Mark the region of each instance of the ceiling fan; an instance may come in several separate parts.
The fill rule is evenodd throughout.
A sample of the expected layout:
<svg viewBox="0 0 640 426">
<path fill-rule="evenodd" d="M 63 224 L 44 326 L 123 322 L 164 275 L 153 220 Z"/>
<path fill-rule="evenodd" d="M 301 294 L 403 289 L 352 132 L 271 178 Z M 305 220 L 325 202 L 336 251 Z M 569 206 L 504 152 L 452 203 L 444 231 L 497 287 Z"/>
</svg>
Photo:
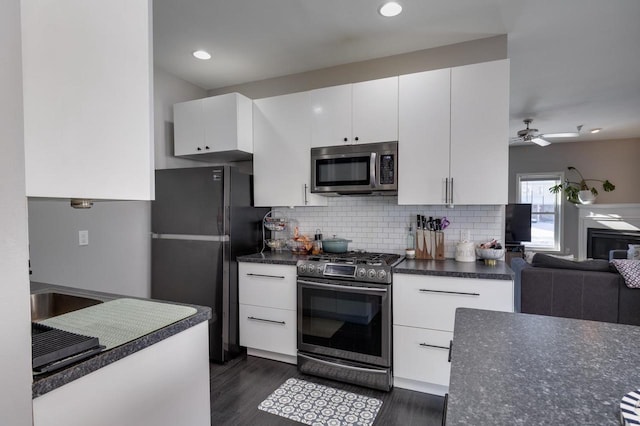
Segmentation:
<svg viewBox="0 0 640 426">
<path fill-rule="evenodd" d="M 532 142 L 540 146 L 546 146 L 551 143 L 545 138 L 579 137 L 579 132 L 583 125 L 577 126 L 578 132 L 549 133 L 545 134 L 538 133 L 538 129 L 528 127 L 534 120 L 529 118 L 522 121 L 526 124 L 526 128 L 517 132 L 518 137 L 511 138 L 511 142 Z"/>
</svg>

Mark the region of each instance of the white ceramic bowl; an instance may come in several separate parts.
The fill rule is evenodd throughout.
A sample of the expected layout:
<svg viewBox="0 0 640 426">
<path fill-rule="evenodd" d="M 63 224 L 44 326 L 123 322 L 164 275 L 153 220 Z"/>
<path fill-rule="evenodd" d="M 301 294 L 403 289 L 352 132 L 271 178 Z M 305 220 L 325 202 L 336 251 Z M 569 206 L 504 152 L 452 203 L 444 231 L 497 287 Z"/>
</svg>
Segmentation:
<svg viewBox="0 0 640 426">
<path fill-rule="evenodd" d="M 504 254 L 504 249 L 492 249 L 482 248 L 476 247 L 476 254 L 480 259 L 484 259 L 495 260 L 500 259 Z"/>
</svg>

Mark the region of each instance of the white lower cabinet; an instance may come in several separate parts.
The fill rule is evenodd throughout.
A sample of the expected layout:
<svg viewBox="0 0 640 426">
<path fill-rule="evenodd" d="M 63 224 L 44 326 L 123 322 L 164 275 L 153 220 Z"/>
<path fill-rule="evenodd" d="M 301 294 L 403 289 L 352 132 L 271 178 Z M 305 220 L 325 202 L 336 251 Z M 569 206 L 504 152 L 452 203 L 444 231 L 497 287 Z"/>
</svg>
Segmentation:
<svg viewBox="0 0 640 426">
<path fill-rule="evenodd" d="M 460 307 L 510 312 L 514 311 L 513 280 L 465 278 L 404 274 L 394 274 L 393 303 L 394 386 L 435 394 L 444 395 L 448 389 L 450 369 L 449 356 L 450 344 L 454 336 L 455 310 Z"/>
<path fill-rule="evenodd" d="M 248 354 L 290 363 L 296 364 L 297 339 L 296 328 L 296 267 L 291 265 L 283 265 L 239 262 L 239 323 L 240 345 L 246 347 Z"/>
<path fill-rule="evenodd" d="M 394 337 L 394 380 L 396 387 L 402 387 L 402 380 L 397 384 L 399 378 L 405 379 L 409 387 L 413 381 L 413 387 L 423 388 L 422 383 L 428 383 L 438 386 L 447 387 L 449 382 L 450 367 L 449 358 L 450 343 L 453 338 L 453 333 L 427 329 L 394 325 L 393 329 Z"/>
</svg>

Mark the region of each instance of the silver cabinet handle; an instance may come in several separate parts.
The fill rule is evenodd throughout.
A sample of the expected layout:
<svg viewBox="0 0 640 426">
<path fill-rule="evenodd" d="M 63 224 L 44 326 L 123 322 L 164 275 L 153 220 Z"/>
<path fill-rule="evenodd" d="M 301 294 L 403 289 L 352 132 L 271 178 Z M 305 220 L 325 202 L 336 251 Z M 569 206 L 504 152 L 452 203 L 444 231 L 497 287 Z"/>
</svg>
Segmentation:
<svg viewBox="0 0 640 426">
<path fill-rule="evenodd" d="M 280 279 L 285 279 L 285 276 L 278 276 L 262 274 L 247 273 L 246 275 L 248 276 L 259 277 L 271 278 Z"/>
<path fill-rule="evenodd" d="M 449 191 L 448 193 L 449 187 L 449 181 L 448 177 L 446 178 L 445 179 L 445 204 L 449 202 Z"/>
<path fill-rule="evenodd" d="M 478 293 L 461 292 L 449 291 L 436 290 L 424 289 L 419 289 L 419 292 L 437 293 L 442 294 L 448 294 L 463 295 L 476 296 L 480 296 L 480 294 Z"/>
<path fill-rule="evenodd" d="M 307 205 L 308 203 L 307 196 L 307 192 L 308 186 L 305 182 L 304 187 L 304 204 Z"/>
<path fill-rule="evenodd" d="M 266 319 L 254 317 L 250 316 L 251 317 L 246 317 L 250 320 L 265 322 L 283 325 L 287 324 L 286 323 L 285 321 L 279 321 Z"/>
<path fill-rule="evenodd" d="M 426 347 L 436 348 L 441 349 L 449 350 L 451 348 L 449 347 L 442 346 L 436 345 L 434 345 L 426 343 L 420 343 L 419 346 Z"/>
<path fill-rule="evenodd" d="M 453 197 L 454 193 L 454 181 L 453 177 L 451 177 L 450 186 L 450 197 L 449 204 L 452 208 L 453 207 L 454 201 Z"/>
</svg>

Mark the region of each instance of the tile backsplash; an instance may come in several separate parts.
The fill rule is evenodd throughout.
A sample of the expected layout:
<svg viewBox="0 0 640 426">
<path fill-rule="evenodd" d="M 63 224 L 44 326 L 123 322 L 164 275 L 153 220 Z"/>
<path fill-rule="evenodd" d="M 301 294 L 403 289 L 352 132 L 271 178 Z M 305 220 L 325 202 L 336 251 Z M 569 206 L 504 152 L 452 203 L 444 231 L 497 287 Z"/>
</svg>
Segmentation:
<svg viewBox="0 0 640 426">
<path fill-rule="evenodd" d="M 445 231 L 445 256 L 453 259 L 455 255 L 455 244 L 461 240 L 461 235 L 469 235 L 471 241 L 479 243 L 495 239 L 504 242 L 504 205 L 459 205 L 449 209 L 444 206 L 416 205 L 397 205 L 397 196 L 366 196 L 358 197 L 328 197 L 328 206 L 318 207 L 273 207 L 274 215 L 290 218 L 293 226 L 299 226 L 299 232 L 313 237 L 318 228 L 326 239 L 334 236 L 353 240 L 349 245 L 349 250 L 364 250 L 374 252 L 387 252 L 403 254 L 407 244 L 409 225 L 415 223 L 416 215 L 420 214 L 425 216 L 442 217 L 446 216 L 451 223 Z"/>
</svg>

